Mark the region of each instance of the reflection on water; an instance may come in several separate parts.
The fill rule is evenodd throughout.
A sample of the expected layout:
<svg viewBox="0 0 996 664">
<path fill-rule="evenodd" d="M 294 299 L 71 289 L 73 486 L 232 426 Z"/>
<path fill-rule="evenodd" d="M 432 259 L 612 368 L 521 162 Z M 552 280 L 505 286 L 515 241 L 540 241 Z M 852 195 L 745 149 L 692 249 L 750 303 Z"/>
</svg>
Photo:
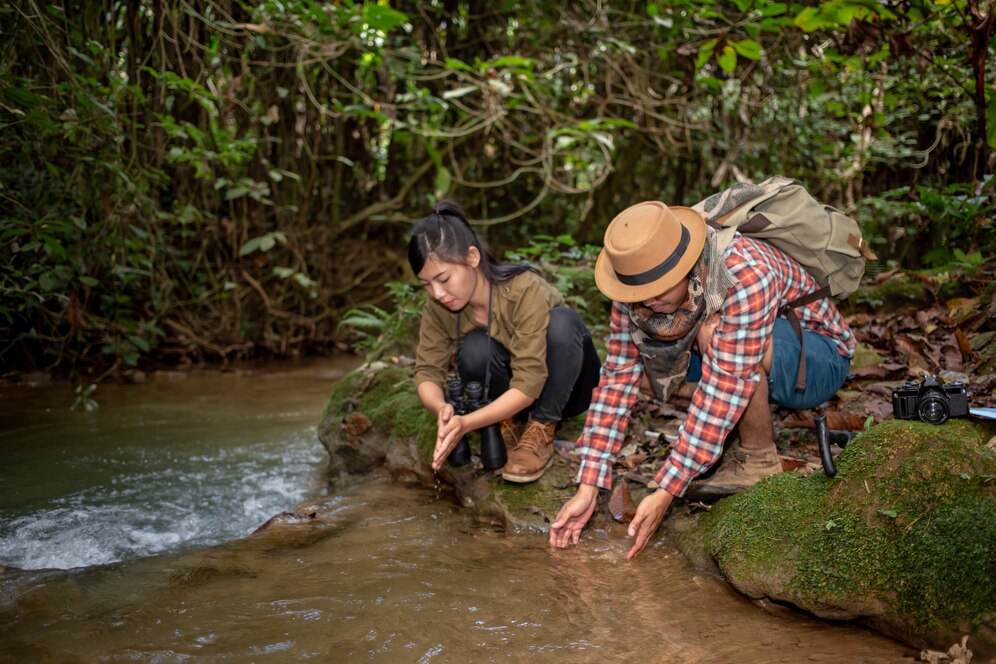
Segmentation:
<svg viewBox="0 0 996 664">
<path fill-rule="evenodd" d="M 323 490 L 324 453 L 315 433 L 325 404 L 335 383 L 356 361 L 352 359 L 242 373 L 200 373 L 184 379 L 144 385 L 101 385 L 94 394 L 101 406 L 94 412 L 71 411 L 72 393 L 68 386 L 0 390 L 0 479 L 0 564 L 26 568 L 67 568 L 120 561 L 157 553 L 194 549 L 245 536 L 270 517 Z"/>
<path fill-rule="evenodd" d="M 539 534 L 505 535 L 474 522 L 467 511 L 429 489 L 399 485 L 379 477 L 322 503 L 319 522 L 273 528 L 249 539 L 201 552 L 146 559 L 78 572 L 18 572 L 0 578 L 0 624 L 5 634 L 0 653 L 17 661 L 323 661 L 437 662 L 506 661 L 798 662 L 803 661 L 888 663 L 913 661 L 913 652 L 865 630 L 798 617 L 773 617 L 730 591 L 719 580 L 695 573 L 666 542 L 651 547 L 635 562 L 624 560 L 629 543 L 598 532 L 588 536 L 583 547 L 555 552 Z"/>
</svg>

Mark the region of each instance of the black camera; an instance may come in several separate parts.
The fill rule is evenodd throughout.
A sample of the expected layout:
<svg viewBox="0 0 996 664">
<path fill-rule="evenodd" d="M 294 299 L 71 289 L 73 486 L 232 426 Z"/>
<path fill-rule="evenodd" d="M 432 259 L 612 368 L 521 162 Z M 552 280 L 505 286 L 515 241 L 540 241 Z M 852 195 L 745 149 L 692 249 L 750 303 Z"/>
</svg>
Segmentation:
<svg viewBox="0 0 996 664">
<path fill-rule="evenodd" d="M 456 415 L 465 415 L 491 403 L 485 397 L 482 383 L 475 381 L 467 382 L 466 389 L 459 378 L 448 380 L 446 402 L 452 404 Z M 508 459 L 504 442 L 498 424 L 491 424 L 481 429 L 481 461 L 485 470 L 493 470 L 503 467 Z M 447 460 L 452 464 L 459 466 L 469 462 L 471 455 L 469 443 L 465 434 L 450 453 Z"/>
<path fill-rule="evenodd" d="M 920 383 L 910 381 L 892 390 L 893 414 L 898 419 L 914 420 L 918 419 L 928 423 L 938 425 L 953 417 L 967 416 L 969 411 L 966 385 L 960 381 L 942 385 L 934 376 L 927 375 Z"/>
</svg>

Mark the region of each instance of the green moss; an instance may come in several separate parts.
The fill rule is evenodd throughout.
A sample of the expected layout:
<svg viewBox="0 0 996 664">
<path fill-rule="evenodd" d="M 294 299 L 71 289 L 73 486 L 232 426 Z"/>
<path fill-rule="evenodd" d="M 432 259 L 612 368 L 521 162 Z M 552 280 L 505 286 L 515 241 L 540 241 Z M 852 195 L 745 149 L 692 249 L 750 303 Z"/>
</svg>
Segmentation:
<svg viewBox="0 0 996 664">
<path fill-rule="evenodd" d="M 994 428 L 962 419 L 937 427 L 917 422 L 888 421 L 855 439 L 838 459 L 838 476 L 784 474 L 768 478 L 743 494 L 719 502 L 699 523 L 703 544 L 727 575 L 747 586 L 778 586 L 776 594 L 801 606 L 888 607 L 906 618 L 915 629 L 934 631 L 972 630 L 991 624 L 996 611 L 996 558 L 991 551 L 996 538 L 996 484 L 988 479 L 996 473 L 996 455 L 984 446 Z"/>
<path fill-rule="evenodd" d="M 850 296 L 840 304 L 845 313 L 853 313 L 857 311 L 875 311 L 883 308 L 892 309 L 906 305 L 921 303 L 930 299 L 922 282 L 909 279 L 906 275 L 898 275 L 884 281 L 880 284 L 861 286 Z"/>
<path fill-rule="evenodd" d="M 877 365 L 883 362 L 886 358 L 869 346 L 859 343 L 856 348 L 854 357 L 851 364 L 852 370 Z"/>
<path fill-rule="evenodd" d="M 573 471 L 569 464 L 556 457 L 554 462 L 539 481 L 523 484 L 519 484 L 500 481 L 494 486 L 493 497 L 497 504 L 501 506 L 512 525 L 540 529 L 545 529 L 553 519 L 561 506 L 574 492 Z"/>
<path fill-rule="evenodd" d="M 410 374 L 400 367 L 384 365 L 372 367 L 362 367 L 349 374 L 336 386 L 322 417 L 332 414 L 343 416 L 351 412 L 365 414 L 374 423 L 388 428 L 394 436 L 401 438 L 415 438 L 421 454 L 430 459 L 436 435 L 436 421 L 422 405 L 418 397 Z"/>
</svg>

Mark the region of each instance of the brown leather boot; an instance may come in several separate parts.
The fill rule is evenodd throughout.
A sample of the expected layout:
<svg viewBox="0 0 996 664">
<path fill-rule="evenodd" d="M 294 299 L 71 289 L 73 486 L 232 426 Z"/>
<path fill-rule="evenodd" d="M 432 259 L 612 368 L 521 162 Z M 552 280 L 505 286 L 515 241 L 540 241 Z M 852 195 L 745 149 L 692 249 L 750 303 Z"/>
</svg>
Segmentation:
<svg viewBox="0 0 996 664">
<path fill-rule="evenodd" d="M 511 451 L 502 472 L 502 477 L 507 481 L 521 483 L 531 482 L 541 477 L 552 461 L 554 452 L 553 440 L 556 424 L 537 422 L 530 417 L 515 449 Z"/>
<path fill-rule="evenodd" d="M 782 468 L 775 444 L 762 448 L 744 448 L 738 441 L 729 444 L 728 448 L 724 453 L 717 471 L 708 478 L 692 481 L 683 497 L 695 500 L 712 499 L 741 492 L 765 477 L 781 472 Z"/>
<path fill-rule="evenodd" d="M 500 433 L 505 445 L 507 454 L 511 455 L 512 451 L 517 447 L 519 441 L 521 430 L 520 424 L 512 418 L 502 420 L 499 424 Z"/>
</svg>

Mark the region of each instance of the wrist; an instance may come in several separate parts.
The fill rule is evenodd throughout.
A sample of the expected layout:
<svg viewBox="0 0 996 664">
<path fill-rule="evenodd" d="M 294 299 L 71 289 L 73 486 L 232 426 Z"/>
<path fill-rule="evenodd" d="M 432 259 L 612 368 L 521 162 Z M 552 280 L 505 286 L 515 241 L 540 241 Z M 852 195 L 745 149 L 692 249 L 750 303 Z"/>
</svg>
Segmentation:
<svg viewBox="0 0 996 664">
<path fill-rule="evenodd" d="M 597 497 L 599 490 L 597 486 L 589 484 L 578 484 L 577 495 L 590 499 Z"/>
</svg>

